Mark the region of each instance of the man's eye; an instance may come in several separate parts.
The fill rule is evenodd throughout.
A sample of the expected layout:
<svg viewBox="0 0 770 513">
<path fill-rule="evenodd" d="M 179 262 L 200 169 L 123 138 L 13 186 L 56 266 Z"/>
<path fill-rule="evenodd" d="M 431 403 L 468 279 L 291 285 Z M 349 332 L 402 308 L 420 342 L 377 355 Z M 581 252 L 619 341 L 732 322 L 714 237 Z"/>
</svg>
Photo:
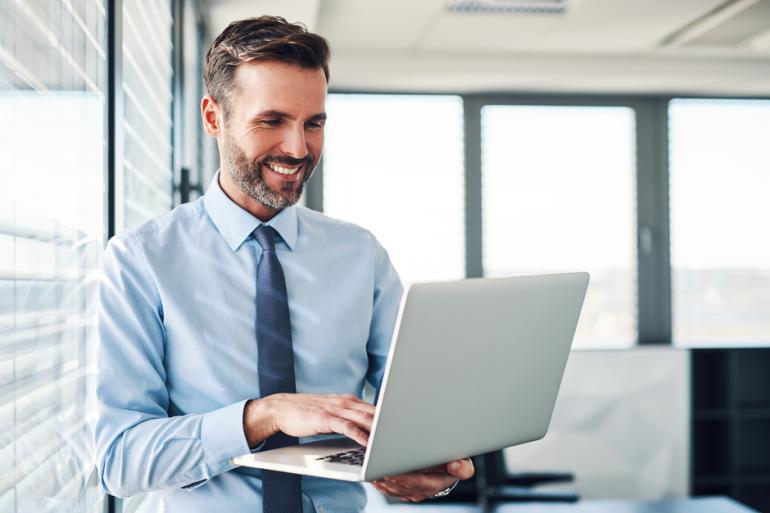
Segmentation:
<svg viewBox="0 0 770 513">
<path fill-rule="evenodd" d="M 264 119 L 266 120 L 262 120 L 262 124 L 264 124 L 270 126 L 279 126 L 283 123 L 281 119 Z"/>
<path fill-rule="evenodd" d="M 313 129 L 319 129 L 323 128 L 324 124 L 323 122 L 319 121 L 308 121 L 310 122 L 306 122 L 306 127 Z"/>
</svg>

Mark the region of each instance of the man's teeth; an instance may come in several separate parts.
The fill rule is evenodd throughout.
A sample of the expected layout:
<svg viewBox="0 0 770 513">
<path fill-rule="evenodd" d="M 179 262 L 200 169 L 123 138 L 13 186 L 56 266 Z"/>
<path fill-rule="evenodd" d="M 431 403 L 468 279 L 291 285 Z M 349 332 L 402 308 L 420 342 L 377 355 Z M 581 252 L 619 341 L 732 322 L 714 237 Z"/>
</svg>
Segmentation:
<svg viewBox="0 0 770 513">
<path fill-rule="evenodd" d="M 288 175 L 296 173 L 300 168 L 300 166 L 293 168 L 287 168 L 271 163 L 265 164 L 272 170 L 281 174 Z"/>
</svg>

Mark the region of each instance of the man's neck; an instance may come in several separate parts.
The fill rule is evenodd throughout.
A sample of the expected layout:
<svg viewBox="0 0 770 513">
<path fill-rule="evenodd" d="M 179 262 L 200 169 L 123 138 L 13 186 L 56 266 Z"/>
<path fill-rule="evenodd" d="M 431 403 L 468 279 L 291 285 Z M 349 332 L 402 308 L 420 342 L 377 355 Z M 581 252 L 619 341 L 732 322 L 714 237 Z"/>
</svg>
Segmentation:
<svg viewBox="0 0 770 513">
<path fill-rule="evenodd" d="M 225 170 L 220 169 L 219 176 L 219 185 L 226 196 L 242 208 L 250 213 L 261 221 L 266 222 L 274 217 L 283 209 L 270 207 L 260 203 L 237 187 Z"/>
</svg>

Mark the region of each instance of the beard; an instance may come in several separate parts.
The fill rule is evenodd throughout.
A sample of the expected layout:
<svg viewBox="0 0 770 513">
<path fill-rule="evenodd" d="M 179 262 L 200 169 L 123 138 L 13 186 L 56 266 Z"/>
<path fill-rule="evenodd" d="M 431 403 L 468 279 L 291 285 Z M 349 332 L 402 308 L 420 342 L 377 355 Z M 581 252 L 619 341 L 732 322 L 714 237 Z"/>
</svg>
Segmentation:
<svg viewBox="0 0 770 513">
<path fill-rule="evenodd" d="M 224 139 L 223 151 L 228 173 L 240 190 L 261 204 L 271 208 L 279 209 L 291 206 L 298 202 L 303 192 L 305 183 L 311 178 L 314 170 L 314 160 L 311 154 L 302 159 L 298 159 L 283 155 L 269 156 L 257 161 L 250 161 L 230 136 L 226 135 Z M 292 165 L 302 164 L 303 177 L 295 190 L 295 183 L 286 182 L 282 184 L 282 190 L 278 191 L 273 190 L 265 180 L 263 174 L 263 166 L 268 163 Z"/>
</svg>

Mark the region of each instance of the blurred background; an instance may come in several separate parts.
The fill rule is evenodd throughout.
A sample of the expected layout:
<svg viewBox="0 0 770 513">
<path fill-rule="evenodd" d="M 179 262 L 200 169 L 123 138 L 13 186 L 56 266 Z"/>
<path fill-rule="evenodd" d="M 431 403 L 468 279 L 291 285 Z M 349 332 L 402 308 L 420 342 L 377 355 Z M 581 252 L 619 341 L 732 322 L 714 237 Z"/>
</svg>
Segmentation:
<svg viewBox="0 0 770 513">
<path fill-rule="evenodd" d="M 382 241 L 405 282 L 587 269 L 592 279 L 549 436 L 544 440 L 492 455 L 503 473 L 455 493 L 456 501 L 491 497 L 493 480 L 540 499 L 655 499 L 724 494 L 761 511 L 770 511 L 770 193 L 770 0 L 291 0 L 0 0 L 0 511 L 131 511 L 135 506 L 105 497 L 97 485 L 89 439 L 95 282 L 101 252 L 108 238 L 203 194 L 219 164 L 215 141 L 203 133 L 198 106 L 203 93 L 202 62 L 211 40 L 232 20 L 265 14 L 281 15 L 327 37 L 333 49 L 325 155 L 303 199 L 305 206 L 366 226 Z M 512 478 L 546 476 L 538 491 Z M 371 503 L 390 508 L 373 492 Z"/>
</svg>

